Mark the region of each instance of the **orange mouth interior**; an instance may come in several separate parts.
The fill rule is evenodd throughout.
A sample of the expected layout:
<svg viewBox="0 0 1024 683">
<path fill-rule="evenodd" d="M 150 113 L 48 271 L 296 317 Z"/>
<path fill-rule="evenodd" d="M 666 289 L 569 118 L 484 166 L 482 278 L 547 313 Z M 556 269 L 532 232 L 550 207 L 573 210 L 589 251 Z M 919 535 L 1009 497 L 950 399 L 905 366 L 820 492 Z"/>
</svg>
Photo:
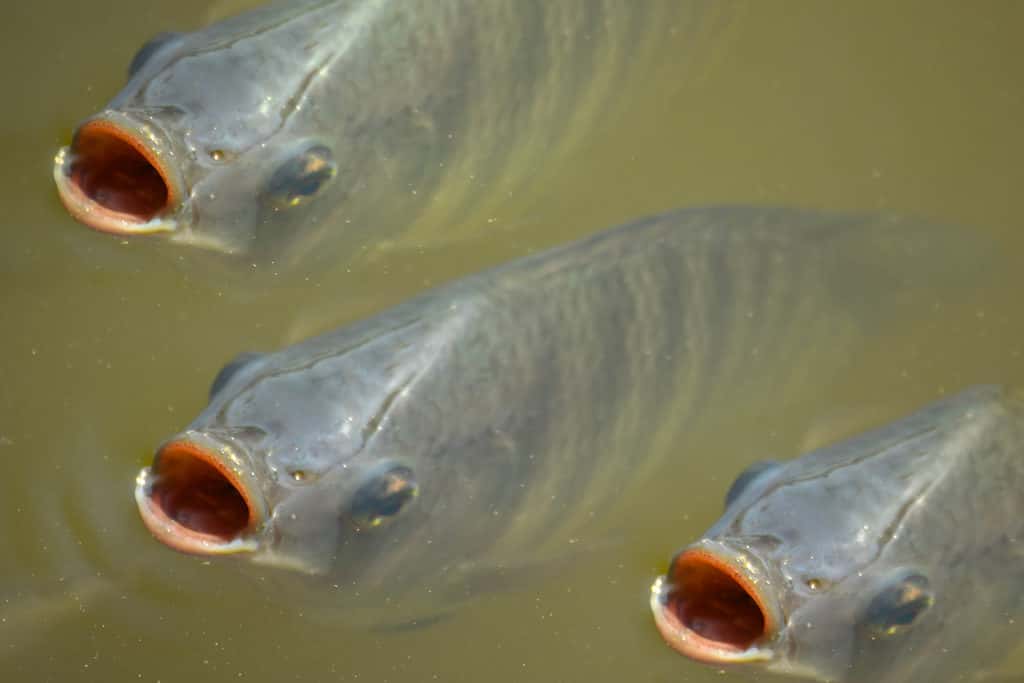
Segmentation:
<svg viewBox="0 0 1024 683">
<path fill-rule="evenodd" d="M 99 212 L 110 218 L 139 223 L 149 222 L 178 200 L 156 155 L 132 135 L 110 122 L 97 120 L 84 124 L 76 134 L 73 146 L 73 157 L 68 180 L 89 206 L 90 211 Z M 78 217 L 95 227 L 104 229 L 88 220 L 88 213 Z"/>
<path fill-rule="evenodd" d="M 686 655 L 706 661 L 723 662 L 726 653 L 746 651 L 769 632 L 772 626 L 768 614 L 751 582 L 736 569 L 713 554 L 697 549 L 685 552 L 676 560 L 670 573 L 671 588 L 664 598 L 666 615 L 682 633 L 682 637 L 673 638 L 674 634 L 664 633 L 671 644 Z"/>
<path fill-rule="evenodd" d="M 256 514 L 245 491 L 233 473 L 219 460 L 201 448 L 188 442 L 173 442 L 164 446 L 154 464 L 153 481 L 148 496 L 151 507 L 169 523 L 168 537 L 160 540 L 180 549 L 195 552 L 190 541 L 225 543 L 232 541 L 256 523 Z"/>
</svg>

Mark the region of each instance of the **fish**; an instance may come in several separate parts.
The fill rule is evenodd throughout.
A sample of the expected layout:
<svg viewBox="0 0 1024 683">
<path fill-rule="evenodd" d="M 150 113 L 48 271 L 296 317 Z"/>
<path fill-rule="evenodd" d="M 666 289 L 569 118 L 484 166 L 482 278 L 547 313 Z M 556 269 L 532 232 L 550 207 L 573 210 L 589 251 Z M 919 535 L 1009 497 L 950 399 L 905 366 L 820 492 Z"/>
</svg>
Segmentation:
<svg viewBox="0 0 1024 683">
<path fill-rule="evenodd" d="M 39 581 L 38 585 L 16 588 L 6 585 L 0 597 L 0 661 L 46 641 L 51 631 L 66 624 L 114 595 L 113 583 L 101 575 L 87 575 L 69 578 L 60 578 L 47 582 Z"/>
<path fill-rule="evenodd" d="M 426 4 L 391 0 L 293 0 L 259 7 L 190 33 L 163 33 L 144 45 L 131 62 L 127 84 L 101 111 L 83 121 L 55 158 L 53 174 L 61 201 L 74 218 L 92 228 L 124 237 L 154 235 L 244 264 L 272 262 L 281 268 L 316 262 L 334 264 L 400 238 L 428 215 L 447 227 L 463 220 L 486 226 L 480 211 L 518 191 L 580 147 L 598 124 L 626 107 L 631 94 L 674 52 L 707 24 L 721 25 L 706 3 L 671 0 L 625 3 L 614 0 L 437 0 Z"/>
<path fill-rule="evenodd" d="M 787 462 L 760 462 L 742 472 L 727 492 L 725 513 L 704 536 L 675 555 L 666 574 L 653 584 L 650 602 L 657 628 L 670 646 L 690 658 L 720 667 L 729 665 L 755 667 L 822 681 L 868 681 L 880 683 L 969 680 L 1004 657 L 1024 634 L 1019 625 L 1024 557 L 1024 394 L 1011 387 L 983 384 L 929 404 L 907 417 Z"/>
<path fill-rule="evenodd" d="M 635 483 L 663 465 L 662 448 L 698 428 L 711 415 L 728 413 L 770 396 L 775 405 L 792 405 L 856 362 L 858 350 L 916 317 L 933 315 L 921 296 L 952 296 L 967 283 L 979 287 L 996 262 L 972 234 L 895 216 L 829 213 L 779 207 L 719 206 L 679 210 L 643 219 L 443 284 L 391 308 L 272 352 L 247 352 L 225 366 L 214 379 L 206 408 L 179 433 L 165 441 L 136 479 L 135 496 L 142 521 L 156 539 L 175 550 L 206 557 L 233 555 L 247 566 L 328 579 L 355 603 L 386 593 L 392 605 L 458 596 L 466 585 L 497 585 L 505 573 L 520 576 L 559 558 L 571 534 L 580 534 Z"/>
</svg>

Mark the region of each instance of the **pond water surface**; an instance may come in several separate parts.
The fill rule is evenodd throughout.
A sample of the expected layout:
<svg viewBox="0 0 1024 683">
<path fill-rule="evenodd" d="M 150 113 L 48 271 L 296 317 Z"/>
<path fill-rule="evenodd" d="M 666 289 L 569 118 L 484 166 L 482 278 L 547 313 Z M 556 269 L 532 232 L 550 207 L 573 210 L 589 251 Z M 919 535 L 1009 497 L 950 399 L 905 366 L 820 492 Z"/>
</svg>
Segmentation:
<svg viewBox="0 0 1024 683">
<path fill-rule="evenodd" d="M 0 37 L 4 91 L 0 289 L 3 334 L 0 348 L 0 679 L 7 681 L 510 681 L 718 681 L 722 674 L 684 659 L 662 644 L 648 615 L 647 587 L 675 550 L 701 533 L 719 514 L 727 485 L 751 458 L 797 455 L 812 433 L 839 434 L 892 418 L 971 383 L 1024 381 L 1024 317 L 1020 313 L 1024 266 L 996 288 L 964 293 L 967 305 L 949 312 L 941 329 L 926 327 L 866 350 L 855 372 L 822 388 L 798 410 L 780 411 L 766 386 L 763 411 L 718 416 L 695 435 L 684 456 L 613 513 L 585 559 L 477 600 L 430 627 L 389 633 L 352 627 L 318 607 L 292 603 L 277 583 L 241 576 L 236 565 L 180 556 L 149 538 L 131 498 L 135 475 L 163 438 L 185 426 L 205 403 L 207 386 L 219 367 L 239 350 L 267 349 L 384 308 L 433 284 L 652 212 L 680 206 L 726 202 L 791 204 L 829 209 L 886 209 L 969 226 L 1014 254 L 1024 249 L 1020 198 L 1024 180 L 1024 41 L 1024 4 L 987 2 L 727 3 L 692 45 L 681 45 L 679 60 L 631 91 L 628 115 L 602 131 L 557 175 L 538 168 L 538 183 L 486 217 L 498 229 L 441 247 L 427 224 L 407 242 L 335 271 L 302 278 L 262 266 L 243 276 L 214 277 L 186 255 L 93 233 L 69 219 L 57 199 L 50 173 L 54 153 L 79 120 L 101 107 L 120 87 L 130 58 L 142 42 L 161 30 L 196 28 L 209 11 L 206 1 L 148 2 L 39 0 L 8 6 Z M 735 672 L 730 678 L 758 680 L 753 672 Z M 1021 658 L 1005 666 L 1024 673 Z"/>
</svg>

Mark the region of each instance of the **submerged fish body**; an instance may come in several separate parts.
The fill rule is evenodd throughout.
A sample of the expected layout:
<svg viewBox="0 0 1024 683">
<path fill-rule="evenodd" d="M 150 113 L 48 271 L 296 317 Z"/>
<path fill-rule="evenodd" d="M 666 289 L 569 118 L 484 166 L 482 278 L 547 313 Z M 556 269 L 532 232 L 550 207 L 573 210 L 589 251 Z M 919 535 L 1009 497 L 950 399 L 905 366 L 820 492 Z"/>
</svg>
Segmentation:
<svg viewBox="0 0 1024 683">
<path fill-rule="evenodd" d="M 53 642 L 48 630 L 58 627 L 74 615 L 86 612 L 96 604 L 110 597 L 114 592 L 109 581 L 99 576 L 85 576 L 68 580 L 55 578 L 50 585 L 34 585 L 27 589 L 18 589 L 6 584 L 0 596 L 0 648 L 0 661 L 40 642 Z"/>
<path fill-rule="evenodd" d="M 404 231 L 432 201 L 443 203 L 448 224 L 489 196 L 504 196 L 566 154 L 643 74 L 658 64 L 663 50 L 686 38 L 701 12 L 701 3 L 672 0 L 632 3 L 609 0 L 436 0 L 425 4 L 391 0 L 291 0 L 252 10 L 189 34 L 162 34 L 141 49 L 131 65 L 129 82 L 106 108 L 80 125 L 71 144 L 57 155 L 54 174 L 61 199 L 74 217 L 95 229 L 126 235 L 160 233 L 172 241 L 255 260 L 341 259 Z"/>
<path fill-rule="evenodd" d="M 256 562 L 326 576 L 366 598 L 376 591 L 442 599 L 487 568 L 520 567 L 579 530 L 657 465 L 663 443 L 681 443 L 702 418 L 750 404 L 760 388 L 781 406 L 854 362 L 857 347 L 919 313 L 921 293 L 947 291 L 950 278 L 977 278 L 986 266 L 966 234 L 877 216 L 839 216 L 796 210 L 722 207 L 680 211 L 640 221 L 444 285 L 367 319 L 266 355 L 248 354 L 224 368 L 213 384 L 209 405 L 185 430 L 165 443 L 138 479 L 136 495 L 143 521 L 159 540 L 179 550 L 200 554 L 237 554 Z"/>
<path fill-rule="evenodd" d="M 703 537 L 675 557 L 666 576 L 652 589 L 652 608 L 659 628 L 668 643 L 687 656 L 719 666 L 730 664 L 761 665 L 777 671 L 823 680 L 882 683 L 967 680 L 984 667 L 995 665 L 1024 634 L 1018 623 L 1022 604 L 1020 587 L 1024 576 L 1024 396 L 999 387 L 976 387 L 935 403 L 902 420 L 787 463 L 758 465 L 742 475 L 728 492 L 726 513 Z"/>
</svg>

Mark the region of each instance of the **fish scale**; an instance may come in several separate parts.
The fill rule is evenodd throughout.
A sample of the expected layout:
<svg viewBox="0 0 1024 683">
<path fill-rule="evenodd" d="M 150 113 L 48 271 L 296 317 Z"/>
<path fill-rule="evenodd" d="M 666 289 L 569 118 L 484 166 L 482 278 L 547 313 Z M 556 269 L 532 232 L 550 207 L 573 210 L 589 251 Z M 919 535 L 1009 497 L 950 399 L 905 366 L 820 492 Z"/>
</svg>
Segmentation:
<svg viewBox="0 0 1024 683">
<path fill-rule="evenodd" d="M 705 416 L 750 410 L 769 398 L 781 408 L 851 367 L 860 348 L 896 338 L 901 329 L 942 314 L 916 305 L 922 292 L 955 292 L 964 280 L 976 284 L 997 268 L 990 252 L 966 231 L 880 216 L 840 215 L 781 208 L 715 207 L 665 213 L 451 282 L 374 316 L 277 351 L 251 357 L 219 377 L 208 407 L 183 431 L 166 442 L 139 479 L 137 497 L 144 520 L 158 539 L 180 550 L 201 554 L 234 554 L 257 563 L 319 575 L 355 589 L 369 605 L 383 593 L 420 617 L 432 610 L 418 603 L 487 582 L 488 573 L 538 565 L 564 554 L 567 543 L 605 520 L 626 491 L 663 467 L 683 467 L 700 455 L 687 448 L 693 434 L 727 424 L 704 425 Z M 222 501 L 232 515 L 191 514 L 191 519 L 249 519 L 234 530 L 181 522 L 188 516 L 174 491 L 215 481 L 238 494 Z M 373 491 L 402 492 L 402 499 L 380 499 L 381 517 L 368 526 L 352 516 L 373 509 Z"/>
<path fill-rule="evenodd" d="M 642 3 L 584 0 L 541 1 L 457 0 L 411 3 L 400 0 L 336 0 L 329 2 L 281 2 L 240 14 L 189 34 L 164 35 L 143 50 L 124 89 L 102 110 L 79 125 L 70 146 L 59 151 L 53 172 L 60 196 L 71 215 L 92 228 L 127 236 L 149 234 L 225 257 L 220 260 L 245 266 L 272 261 L 278 267 L 333 266 L 371 248 L 400 239 L 442 244 L 459 236 L 459 226 L 485 229 L 489 211 L 561 168 L 572 169 L 569 156 L 638 94 L 679 44 L 704 31 L 709 4 L 700 0 L 652 0 Z"/>
<path fill-rule="evenodd" d="M 1023 605 L 1019 589 L 1024 572 L 1020 548 L 1024 438 L 1024 394 L 1004 387 L 979 385 L 937 401 L 900 420 L 787 462 L 770 464 L 740 478 L 731 491 L 726 512 L 701 539 L 684 548 L 652 590 L 651 605 L 659 628 L 669 645 L 695 659 L 720 666 L 756 666 L 813 679 L 849 683 L 904 683 L 912 681 L 957 681 L 999 661 L 1024 635 L 1015 620 Z"/>
</svg>

